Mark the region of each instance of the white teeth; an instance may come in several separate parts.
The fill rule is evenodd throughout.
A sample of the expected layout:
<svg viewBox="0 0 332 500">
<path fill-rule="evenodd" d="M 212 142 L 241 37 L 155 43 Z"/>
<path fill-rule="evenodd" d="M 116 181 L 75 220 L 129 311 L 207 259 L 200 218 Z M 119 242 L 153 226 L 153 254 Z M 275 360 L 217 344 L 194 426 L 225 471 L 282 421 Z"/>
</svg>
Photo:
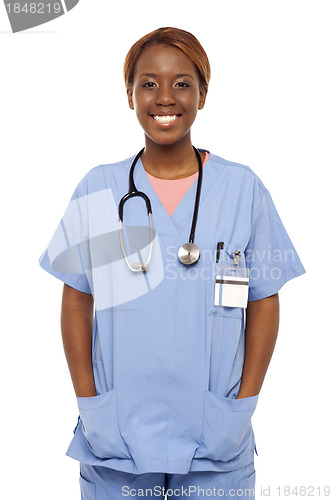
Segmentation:
<svg viewBox="0 0 332 500">
<path fill-rule="evenodd" d="M 157 121 L 161 123 L 166 123 L 174 121 L 179 117 L 176 115 L 167 115 L 162 116 L 154 115 L 153 118 Z"/>
</svg>

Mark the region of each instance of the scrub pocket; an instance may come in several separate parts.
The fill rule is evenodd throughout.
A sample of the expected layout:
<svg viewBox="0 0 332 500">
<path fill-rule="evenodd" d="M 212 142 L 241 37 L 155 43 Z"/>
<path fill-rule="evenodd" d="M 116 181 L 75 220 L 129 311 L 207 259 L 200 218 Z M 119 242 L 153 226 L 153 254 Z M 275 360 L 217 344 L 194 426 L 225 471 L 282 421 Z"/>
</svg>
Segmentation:
<svg viewBox="0 0 332 500">
<path fill-rule="evenodd" d="M 85 479 L 84 479 L 82 475 L 79 476 L 79 481 L 81 493 L 81 500 L 95 500 L 96 498 L 96 489 L 95 484 L 90 482 Z"/>
<path fill-rule="evenodd" d="M 81 419 L 83 424 L 83 432 L 90 449 L 94 455 L 100 458 L 131 458 L 126 445 L 123 440 L 118 425 L 116 389 L 112 390 L 97 396 L 89 397 L 77 397 L 77 401 Z"/>
<path fill-rule="evenodd" d="M 238 494 L 239 498 L 249 498 L 252 500 L 256 499 L 255 498 L 255 489 L 256 477 L 256 473 L 254 470 L 254 472 L 250 474 L 247 478 L 243 478 L 243 479 L 239 481 L 238 490 Z"/>
<path fill-rule="evenodd" d="M 243 308 L 216 306 L 209 309 L 207 326 L 208 330 L 207 341 L 207 356 L 209 360 L 209 374 L 208 383 L 205 389 L 216 394 L 228 394 L 230 387 L 235 386 L 236 382 L 241 378 L 243 366 L 244 352 L 243 325 Z"/>
<path fill-rule="evenodd" d="M 201 445 L 197 451 L 195 457 L 198 458 L 206 458 L 214 460 L 227 461 L 234 459 L 242 452 L 249 442 L 252 434 L 251 421 L 251 417 L 256 407 L 259 394 L 247 398 L 235 399 L 227 398 L 209 391 L 204 391 L 204 408 L 203 425 L 201 439 Z"/>
<path fill-rule="evenodd" d="M 219 316 L 242 319 L 243 315 L 244 315 L 243 308 L 237 307 L 216 306 L 212 306 L 209 311 L 208 314 L 212 316 Z"/>
</svg>

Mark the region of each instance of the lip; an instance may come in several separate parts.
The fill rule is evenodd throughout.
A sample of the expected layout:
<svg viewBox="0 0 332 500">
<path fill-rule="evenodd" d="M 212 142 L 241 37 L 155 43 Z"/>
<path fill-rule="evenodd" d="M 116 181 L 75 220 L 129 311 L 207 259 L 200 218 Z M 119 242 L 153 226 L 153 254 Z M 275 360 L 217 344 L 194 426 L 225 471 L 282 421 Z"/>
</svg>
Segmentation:
<svg viewBox="0 0 332 500">
<path fill-rule="evenodd" d="M 177 117 L 175 120 L 168 123 L 162 123 L 155 120 L 154 117 L 156 115 L 150 114 L 149 116 L 153 121 L 153 123 L 162 129 L 167 129 L 173 127 L 177 122 L 182 115 L 180 114 L 172 113 L 174 114 L 161 114 L 156 116 L 172 116 L 176 115 Z"/>
</svg>

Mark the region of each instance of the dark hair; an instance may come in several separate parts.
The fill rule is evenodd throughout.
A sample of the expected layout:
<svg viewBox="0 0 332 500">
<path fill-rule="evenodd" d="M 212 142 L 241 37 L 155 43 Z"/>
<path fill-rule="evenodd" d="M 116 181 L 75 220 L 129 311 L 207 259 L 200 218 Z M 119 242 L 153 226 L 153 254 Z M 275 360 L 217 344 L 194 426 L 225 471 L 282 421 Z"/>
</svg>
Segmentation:
<svg viewBox="0 0 332 500">
<path fill-rule="evenodd" d="M 146 46 L 166 44 L 178 48 L 188 56 L 195 65 L 198 71 L 201 86 L 208 86 L 211 71 L 209 61 L 206 52 L 196 37 L 187 31 L 171 27 L 164 27 L 155 30 L 142 37 L 131 47 L 125 58 L 123 69 L 123 74 L 126 86 L 127 87 L 133 83 L 135 65 L 142 52 Z"/>
</svg>

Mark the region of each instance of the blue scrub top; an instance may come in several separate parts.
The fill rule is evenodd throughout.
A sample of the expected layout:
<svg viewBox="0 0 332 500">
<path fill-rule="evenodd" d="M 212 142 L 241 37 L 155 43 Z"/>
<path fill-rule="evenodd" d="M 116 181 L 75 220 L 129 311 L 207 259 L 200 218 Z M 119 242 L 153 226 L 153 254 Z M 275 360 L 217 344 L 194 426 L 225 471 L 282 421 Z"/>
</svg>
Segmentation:
<svg viewBox="0 0 332 500">
<path fill-rule="evenodd" d="M 70 286 L 94 297 L 95 309 L 92 357 L 97 397 L 77 397 L 79 417 L 67 455 L 84 463 L 103 466 L 130 473 L 164 472 L 185 474 L 192 471 L 225 471 L 240 468 L 252 461 L 255 441 L 251 418 L 257 404 L 258 395 L 235 400 L 240 384 L 244 359 L 245 309 L 238 307 L 219 307 L 214 305 L 214 287 L 217 270 L 216 257 L 217 242 L 225 242 L 219 262 L 232 263 L 230 256 L 236 249 L 242 251 L 239 265 L 249 267 L 249 302 L 276 294 L 288 280 L 306 272 L 281 221 L 269 192 L 250 167 L 231 162 L 211 153 L 204 167 L 195 241 L 200 250 L 200 260 L 193 266 L 183 266 L 176 257 L 179 247 L 189 239 L 197 185 L 195 181 L 170 217 L 163 206 L 149 181 L 140 158 L 136 164 L 134 178 L 137 189 L 147 194 L 151 201 L 155 234 L 149 270 L 145 273 L 130 271 L 123 257 L 118 230 L 118 203 L 128 189 L 129 170 L 134 156 L 118 163 L 97 166 L 88 172 L 79 183 L 63 216 L 47 248 L 40 258 L 40 265 L 51 274 Z M 147 261 L 150 237 L 149 221 L 144 200 L 135 196 L 124 205 L 124 234 L 129 262 Z"/>
</svg>

